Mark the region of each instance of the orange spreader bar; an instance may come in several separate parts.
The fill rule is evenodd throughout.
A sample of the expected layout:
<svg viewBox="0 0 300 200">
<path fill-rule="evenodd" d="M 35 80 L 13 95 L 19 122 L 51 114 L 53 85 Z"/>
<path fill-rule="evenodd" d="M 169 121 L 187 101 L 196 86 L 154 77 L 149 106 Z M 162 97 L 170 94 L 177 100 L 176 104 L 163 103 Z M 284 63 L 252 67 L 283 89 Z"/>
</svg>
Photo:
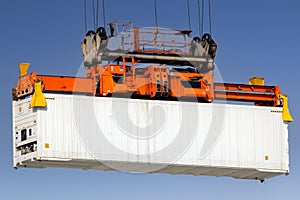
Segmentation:
<svg viewBox="0 0 300 200">
<path fill-rule="evenodd" d="M 68 93 L 72 94 L 77 93 L 94 96 L 105 96 L 98 93 L 101 91 L 98 85 L 98 91 L 95 80 L 92 78 L 83 78 L 63 76 L 58 76 L 38 75 L 35 72 L 19 77 L 18 86 L 13 89 L 13 99 L 22 98 L 33 93 L 34 91 L 34 86 L 35 82 L 40 81 L 42 82 L 42 89 L 44 92 L 63 93 Z M 253 102 L 257 105 L 277 106 L 281 104 L 279 96 L 280 96 L 280 88 L 277 86 L 271 86 L 249 85 L 244 84 L 222 83 L 212 83 L 214 90 L 207 90 L 202 88 L 201 92 L 206 91 L 207 95 L 213 98 L 203 98 L 209 102 L 213 102 L 213 100 L 224 99 L 234 101 L 244 101 Z M 193 95 L 199 96 L 197 89 L 190 88 L 186 89 L 180 93 L 176 92 L 182 97 L 189 97 L 188 89 L 193 89 Z M 173 91 L 178 87 L 182 87 L 180 80 L 177 86 L 170 81 L 170 89 L 169 97 L 174 97 Z M 124 93 L 128 92 L 128 88 L 124 90 L 119 91 L 115 88 L 120 85 L 116 84 L 114 85 L 108 85 L 113 88 L 109 88 L 111 92 L 118 92 Z M 105 89 L 106 85 L 103 83 L 99 86 Z"/>
</svg>

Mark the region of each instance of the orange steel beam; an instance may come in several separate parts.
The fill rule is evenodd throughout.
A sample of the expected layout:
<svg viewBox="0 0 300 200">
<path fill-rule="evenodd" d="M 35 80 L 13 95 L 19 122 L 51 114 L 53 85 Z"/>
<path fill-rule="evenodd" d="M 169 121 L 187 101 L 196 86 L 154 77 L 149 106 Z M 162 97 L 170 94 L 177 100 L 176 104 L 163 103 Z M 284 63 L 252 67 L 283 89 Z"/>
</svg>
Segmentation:
<svg viewBox="0 0 300 200">
<path fill-rule="evenodd" d="M 266 101 L 271 102 L 276 101 L 276 96 L 269 94 L 263 94 L 247 93 L 229 92 L 221 92 L 215 91 L 215 98 L 218 99 L 223 99 L 239 101 L 248 101 L 252 102 L 259 101 Z"/>
<path fill-rule="evenodd" d="M 242 84 L 224 83 L 215 83 L 215 90 L 237 91 L 252 92 L 270 93 L 278 94 L 279 96 L 280 92 L 280 87 L 278 86 L 268 86 L 252 85 Z"/>
<path fill-rule="evenodd" d="M 280 105 L 280 98 L 279 100 L 280 92 L 280 87 L 278 86 L 271 86 L 249 85 L 243 84 L 223 83 L 215 83 L 215 99 L 224 99 L 236 101 L 243 101 L 256 102 L 254 103 L 261 102 L 270 103 L 274 106 L 276 106 Z"/>
<path fill-rule="evenodd" d="M 56 76 L 38 75 L 37 78 L 41 80 L 43 84 L 43 91 L 48 92 L 54 92 L 73 93 L 81 93 L 94 94 L 94 89 L 92 79 L 75 77 L 60 76 Z"/>
</svg>

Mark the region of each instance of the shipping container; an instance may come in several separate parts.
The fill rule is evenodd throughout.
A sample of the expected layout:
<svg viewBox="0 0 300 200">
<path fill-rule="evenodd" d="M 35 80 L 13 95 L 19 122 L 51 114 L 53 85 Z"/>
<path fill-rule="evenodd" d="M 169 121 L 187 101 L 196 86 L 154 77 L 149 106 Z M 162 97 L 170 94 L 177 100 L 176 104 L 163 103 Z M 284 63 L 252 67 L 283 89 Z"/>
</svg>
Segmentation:
<svg viewBox="0 0 300 200">
<path fill-rule="evenodd" d="M 236 105 L 228 104 L 132 99 L 108 97 L 97 97 L 46 93 L 47 108 L 31 108 L 31 97 L 13 102 L 13 125 L 14 167 L 45 168 L 51 167 L 60 168 L 73 168 L 158 173 L 227 176 L 237 178 L 262 180 L 275 176 L 289 173 L 288 136 L 288 124 L 282 120 L 282 108 L 246 105 Z"/>
</svg>

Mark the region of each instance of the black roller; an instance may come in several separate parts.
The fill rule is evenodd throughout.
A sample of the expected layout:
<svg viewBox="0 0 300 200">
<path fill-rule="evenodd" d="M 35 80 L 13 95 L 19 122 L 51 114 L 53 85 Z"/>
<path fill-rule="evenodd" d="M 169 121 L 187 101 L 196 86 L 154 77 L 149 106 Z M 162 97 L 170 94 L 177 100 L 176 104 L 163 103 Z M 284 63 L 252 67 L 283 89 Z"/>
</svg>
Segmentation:
<svg viewBox="0 0 300 200">
<path fill-rule="evenodd" d="M 207 42 L 209 46 L 208 53 L 211 57 L 213 59 L 215 58 L 217 49 L 217 45 L 215 41 L 212 38 L 210 34 L 206 33 L 202 36 L 202 39 L 200 40 L 205 41 Z"/>
<path fill-rule="evenodd" d="M 105 28 L 103 27 L 99 27 L 96 31 L 96 32 L 100 37 L 102 40 L 106 40 L 108 38 L 106 32 Z"/>
<path fill-rule="evenodd" d="M 89 30 L 86 34 L 85 36 L 90 36 L 95 34 L 95 31 L 91 30 Z"/>
</svg>

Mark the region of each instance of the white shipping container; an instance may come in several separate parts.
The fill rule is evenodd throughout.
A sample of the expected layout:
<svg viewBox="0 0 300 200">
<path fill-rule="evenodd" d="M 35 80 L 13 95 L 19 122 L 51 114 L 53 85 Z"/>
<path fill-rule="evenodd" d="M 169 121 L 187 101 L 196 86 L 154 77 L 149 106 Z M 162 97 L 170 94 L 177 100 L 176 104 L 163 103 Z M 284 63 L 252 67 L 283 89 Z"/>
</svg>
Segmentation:
<svg viewBox="0 0 300 200">
<path fill-rule="evenodd" d="M 225 176 L 237 178 L 262 180 L 275 176 L 289 173 L 288 140 L 288 124 L 282 120 L 282 107 L 264 107 L 245 105 L 217 104 L 169 101 L 128 99 L 104 97 L 94 97 L 75 95 L 45 94 L 47 101 L 47 108 L 30 108 L 31 98 L 17 101 L 13 101 L 13 124 L 14 168 L 22 167 L 39 168 L 54 167 L 130 171 L 131 172 L 141 172 Z"/>
</svg>

